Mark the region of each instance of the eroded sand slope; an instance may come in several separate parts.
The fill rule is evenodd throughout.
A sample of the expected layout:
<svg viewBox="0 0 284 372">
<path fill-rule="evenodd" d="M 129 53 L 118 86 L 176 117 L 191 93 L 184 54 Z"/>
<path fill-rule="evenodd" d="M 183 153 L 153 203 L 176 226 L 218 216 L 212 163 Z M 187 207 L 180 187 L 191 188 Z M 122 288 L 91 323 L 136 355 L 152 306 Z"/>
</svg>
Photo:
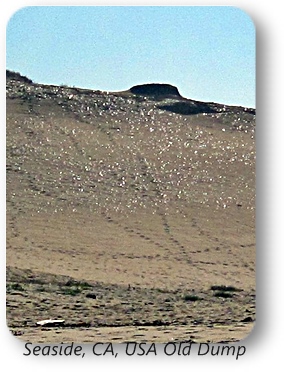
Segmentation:
<svg viewBox="0 0 284 372">
<path fill-rule="evenodd" d="M 7 79 L 7 322 L 11 331 L 23 340 L 38 342 L 76 341 L 81 342 L 142 340 L 160 342 L 173 340 L 212 341 L 233 341 L 245 337 L 253 327 L 255 316 L 255 118 L 254 110 L 192 101 L 178 96 L 134 94 L 130 92 L 110 93 L 36 84 L 12 73 Z M 65 318 L 64 326 L 44 329 L 35 326 L 36 321 L 49 318 Z"/>
</svg>

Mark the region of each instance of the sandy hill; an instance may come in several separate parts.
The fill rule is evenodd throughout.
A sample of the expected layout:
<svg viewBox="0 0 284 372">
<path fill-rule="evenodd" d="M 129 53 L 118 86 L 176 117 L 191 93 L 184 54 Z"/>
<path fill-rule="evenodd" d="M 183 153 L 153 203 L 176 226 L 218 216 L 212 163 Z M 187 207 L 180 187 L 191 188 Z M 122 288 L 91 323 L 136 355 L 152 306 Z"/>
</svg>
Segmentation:
<svg viewBox="0 0 284 372">
<path fill-rule="evenodd" d="M 7 150 L 7 318 L 10 329 L 24 339 L 61 341 L 71 339 L 75 334 L 83 343 L 87 338 L 87 330 L 113 340 L 113 327 L 120 327 L 116 340 L 139 339 L 166 341 L 171 335 L 178 340 L 230 340 L 242 338 L 254 322 L 255 256 L 255 113 L 253 109 L 191 100 L 180 96 L 177 88 L 166 84 L 150 84 L 133 87 L 123 92 L 104 92 L 73 87 L 38 84 L 19 74 L 7 70 Z M 63 329 L 43 333 L 34 327 L 36 320 L 57 317 L 68 319 Z M 134 329 L 142 326 L 139 337 Z M 219 297 L 217 288 L 222 289 Z"/>
</svg>

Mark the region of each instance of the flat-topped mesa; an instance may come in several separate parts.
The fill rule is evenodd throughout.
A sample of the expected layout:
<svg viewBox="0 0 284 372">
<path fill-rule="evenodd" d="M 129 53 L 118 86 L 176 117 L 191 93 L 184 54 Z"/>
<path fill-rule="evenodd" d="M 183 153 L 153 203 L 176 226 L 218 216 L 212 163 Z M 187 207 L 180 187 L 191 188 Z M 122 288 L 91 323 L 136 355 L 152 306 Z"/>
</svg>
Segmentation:
<svg viewBox="0 0 284 372">
<path fill-rule="evenodd" d="M 130 92 L 137 95 L 151 96 L 160 97 L 170 96 L 170 97 L 174 96 L 177 98 L 182 98 L 177 88 L 177 87 L 167 84 L 150 83 L 150 84 L 137 85 L 130 88 Z"/>
</svg>

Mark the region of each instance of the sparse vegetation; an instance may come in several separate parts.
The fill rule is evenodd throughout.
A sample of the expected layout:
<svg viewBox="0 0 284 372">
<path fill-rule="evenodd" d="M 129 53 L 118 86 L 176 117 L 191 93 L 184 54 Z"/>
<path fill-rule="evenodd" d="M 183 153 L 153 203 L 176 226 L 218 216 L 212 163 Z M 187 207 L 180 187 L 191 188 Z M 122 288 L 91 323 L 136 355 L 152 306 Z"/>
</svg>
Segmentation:
<svg viewBox="0 0 284 372">
<path fill-rule="evenodd" d="M 233 296 L 233 294 L 229 292 L 223 291 L 218 291 L 214 293 L 214 296 L 217 297 L 228 298 L 232 298 Z"/>
<path fill-rule="evenodd" d="M 68 287 L 74 287 L 74 286 L 81 289 L 82 290 L 92 288 L 92 284 L 91 286 L 88 282 L 82 281 L 78 281 L 70 279 L 70 280 L 67 281 L 65 285 Z"/>
<path fill-rule="evenodd" d="M 214 285 L 209 288 L 214 291 L 215 291 L 213 295 L 216 297 L 228 298 L 232 298 L 234 294 L 234 292 L 239 292 L 243 290 L 237 288 L 233 286 L 219 285 Z"/>
<path fill-rule="evenodd" d="M 65 287 L 63 289 L 62 293 L 66 295 L 76 296 L 76 295 L 80 294 L 84 290 L 92 288 L 92 285 L 84 281 L 78 281 L 71 279 L 70 279 L 65 283 Z"/>
<path fill-rule="evenodd" d="M 237 288 L 232 286 L 220 285 L 214 285 L 210 287 L 211 290 L 225 292 L 237 292 L 241 291 L 241 290 Z"/>
<path fill-rule="evenodd" d="M 199 296 L 191 294 L 188 294 L 183 297 L 184 301 L 188 302 L 190 301 L 194 302 L 195 301 L 199 301 L 203 299 L 199 297 Z"/>
<path fill-rule="evenodd" d="M 12 283 L 8 285 L 7 286 L 7 291 L 11 290 L 18 291 L 24 291 L 24 288 L 20 285 L 22 284 L 16 283 Z"/>
<path fill-rule="evenodd" d="M 79 295 L 77 294 L 81 293 L 82 290 L 81 289 L 76 287 L 74 288 L 66 287 L 68 288 L 64 288 L 62 292 L 64 295 L 68 295 L 72 296 Z"/>
<path fill-rule="evenodd" d="M 96 294 L 94 293 L 87 293 L 86 296 L 86 298 L 95 299 L 97 298 Z"/>
</svg>

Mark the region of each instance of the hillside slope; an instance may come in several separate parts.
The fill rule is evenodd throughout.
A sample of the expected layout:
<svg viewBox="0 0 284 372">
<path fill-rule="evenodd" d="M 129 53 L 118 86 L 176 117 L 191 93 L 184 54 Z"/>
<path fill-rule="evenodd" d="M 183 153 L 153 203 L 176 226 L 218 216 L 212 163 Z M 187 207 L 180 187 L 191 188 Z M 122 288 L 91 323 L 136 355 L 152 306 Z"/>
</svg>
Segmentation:
<svg viewBox="0 0 284 372">
<path fill-rule="evenodd" d="M 91 327 L 122 327 L 120 337 L 125 341 L 125 327 L 143 326 L 147 328 L 147 340 L 167 340 L 168 334 L 157 330 L 149 336 L 147 327 L 168 326 L 178 339 L 186 339 L 192 330 L 192 339 L 198 341 L 210 338 L 210 332 L 214 327 L 214 340 L 232 340 L 234 331 L 248 332 L 242 322 L 245 318 L 251 327 L 254 321 L 255 259 L 255 114 L 253 109 L 193 101 L 164 91 L 144 95 L 146 91 L 105 92 L 60 86 L 36 84 L 16 73 L 7 72 L 7 158 L 6 162 L 7 172 L 7 317 L 10 328 L 24 339 L 34 336 L 36 342 L 49 335 L 51 340 L 60 340 L 70 328 L 80 330 Z M 33 328 L 38 318 L 61 317 L 69 319 L 68 328 L 44 334 Z M 75 283 L 86 282 L 97 295 L 97 300 L 86 298 L 87 293 L 77 283 L 74 297 L 69 288 L 62 294 L 63 284 L 69 280 Z M 236 291 L 229 297 L 217 297 L 211 286 L 232 286 Z M 199 300 L 194 307 L 183 299 L 189 294 L 195 294 Z M 221 321 L 228 333 L 218 333 L 215 328 Z M 14 289 L 17 282 L 22 296 Z M 41 303 L 40 307 L 30 306 L 30 301 L 34 304 Z M 74 304 L 72 312 L 66 303 Z M 197 323 L 200 331 L 191 329 Z"/>
</svg>

